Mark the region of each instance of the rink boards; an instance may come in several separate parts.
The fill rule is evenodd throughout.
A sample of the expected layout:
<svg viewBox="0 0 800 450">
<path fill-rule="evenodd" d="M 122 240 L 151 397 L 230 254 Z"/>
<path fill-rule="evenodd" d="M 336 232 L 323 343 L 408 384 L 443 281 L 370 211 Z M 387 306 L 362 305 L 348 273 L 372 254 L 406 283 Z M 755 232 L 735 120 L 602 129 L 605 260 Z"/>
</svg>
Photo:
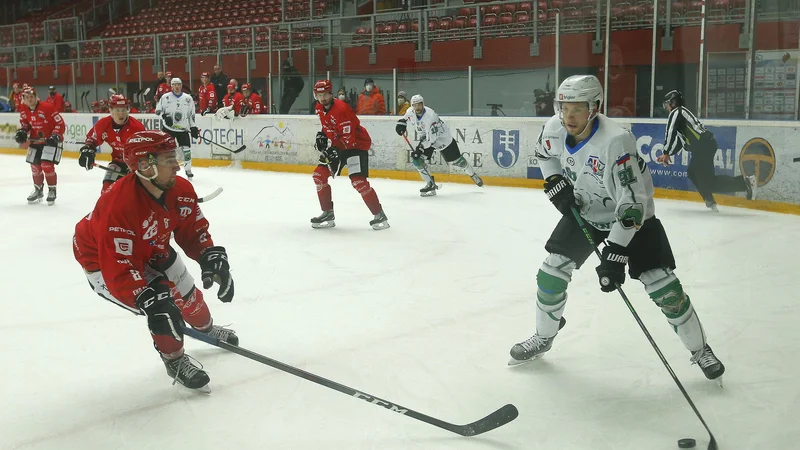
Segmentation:
<svg viewBox="0 0 800 450">
<path fill-rule="evenodd" d="M 706 124 L 717 140 L 719 148 L 715 161 L 717 174 L 756 174 L 760 187 L 757 202 L 747 202 L 741 197 L 721 197 L 719 203 L 800 214 L 800 163 L 792 162 L 800 153 L 797 143 L 799 122 L 792 122 L 706 120 Z M 195 165 L 226 165 L 234 162 L 244 168 L 309 173 L 319 157 L 313 145 L 316 132 L 320 130 L 319 120 L 313 115 L 264 115 L 226 120 L 207 115 L 196 117 L 202 136 L 233 149 L 246 144 L 247 150 L 236 155 L 198 139 L 193 144 L 193 160 Z M 490 185 L 541 187 L 541 174 L 533 147 L 547 119 L 511 117 L 443 117 L 467 160 Z M 649 165 L 659 195 L 672 198 L 699 200 L 687 176 L 688 154 L 683 151 L 672 166 L 666 168 L 655 163 L 663 148 L 666 121 L 662 119 L 618 119 L 619 123 L 634 134 L 640 157 Z M 397 117 L 378 117 L 362 116 L 361 121 L 372 137 L 370 166 L 371 176 L 415 180 L 420 179 L 410 161 L 410 147 L 394 132 Z M 65 154 L 79 149 L 88 131 L 103 115 L 89 114 L 66 114 Z M 18 114 L 0 114 L 0 148 L 7 152 L 20 147 L 13 140 L 18 124 Z M 465 176 L 451 174 L 452 170 L 437 153 L 431 163 L 432 171 L 443 181 L 469 181 Z M 158 115 L 136 114 L 148 129 L 159 129 L 161 125 Z M 100 153 L 111 151 L 106 145 Z"/>
</svg>

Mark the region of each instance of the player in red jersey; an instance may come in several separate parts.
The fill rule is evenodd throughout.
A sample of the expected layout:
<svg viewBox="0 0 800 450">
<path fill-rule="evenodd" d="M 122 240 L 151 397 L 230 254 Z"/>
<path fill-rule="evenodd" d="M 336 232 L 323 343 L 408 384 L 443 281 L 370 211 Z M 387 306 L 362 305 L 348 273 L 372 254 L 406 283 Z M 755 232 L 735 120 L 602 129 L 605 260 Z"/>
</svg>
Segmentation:
<svg viewBox="0 0 800 450">
<path fill-rule="evenodd" d="M 249 114 L 262 114 L 266 112 L 261 96 L 253 92 L 251 85 L 245 82 L 242 86 L 242 94 L 243 98 L 242 103 L 242 107 L 240 113 L 243 117 Z"/>
<path fill-rule="evenodd" d="M 223 98 L 223 106 L 229 110 L 233 110 L 235 116 L 238 116 L 240 114 L 241 108 L 244 98 L 240 92 L 236 92 L 236 86 L 233 84 L 229 84 L 227 87 L 227 94 Z"/>
<path fill-rule="evenodd" d="M 124 158 L 131 172 L 117 181 L 107 193 L 100 196 L 93 211 L 77 224 L 73 241 L 74 256 L 84 270 L 93 290 L 103 298 L 133 313 L 145 315 L 155 345 L 171 378 L 191 389 L 203 388 L 209 381 L 209 376 L 184 353 L 183 330 L 187 323 L 194 328 L 233 345 L 238 345 L 239 339 L 232 330 L 215 325 L 203 296 L 180 256 L 171 246 L 171 235 L 188 257 L 199 263 L 204 290 L 210 288 L 215 281 L 219 286 L 217 297 L 223 302 L 231 302 L 234 295 L 234 286 L 225 249 L 214 244 L 208 230 L 210 224 L 199 207 L 196 193 L 188 180 L 176 176 L 183 154 L 174 138 L 162 131 L 141 131 L 132 135 L 125 143 Z"/>
<path fill-rule="evenodd" d="M 323 213 L 311 219 L 312 228 L 327 228 L 335 226 L 331 188 L 327 181 L 330 177 L 340 174 L 343 168 L 347 167 L 352 186 L 359 193 L 375 218 L 369 224 L 376 230 L 381 230 L 389 227 L 389 223 L 376 194 L 368 180 L 368 161 L 371 139 L 367 131 L 360 125 L 360 121 L 352 109 L 344 102 L 333 97 L 331 81 L 324 79 L 316 82 L 314 86 L 314 95 L 318 102 L 315 109 L 322 126 L 322 131 L 318 132 L 316 138 L 316 149 L 321 152 L 320 163 L 312 174 Z"/>
<path fill-rule="evenodd" d="M 88 171 L 94 167 L 97 148 L 104 142 L 112 148 L 111 163 L 107 166 L 112 171 L 107 171 L 103 179 L 102 193 L 106 192 L 117 179 L 128 173 L 128 168 L 123 159 L 123 150 L 124 144 L 130 136 L 137 132 L 145 130 L 145 126 L 135 118 L 130 116 L 130 101 L 122 94 L 113 95 L 109 101 L 110 115 L 99 120 L 88 133 L 85 139 L 85 145 L 80 148 L 79 165 Z"/>
<path fill-rule="evenodd" d="M 166 72 L 165 77 L 165 81 L 159 84 L 154 95 L 154 102 L 156 103 L 159 101 L 160 97 L 172 90 L 170 83 L 172 78 L 172 72 Z"/>
<path fill-rule="evenodd" d="M 43 196 L 43 186 L 46 178 L 48 186 L 48 194 L 46 200 L 50 206 L 55 202 L 56 198 L 57 175 L 55 169 L 61 158 L 63 137 L 65 126 L 63 119 L 51 104 L 39 101 L 35 89 L 28 86 L 22 93 L 24 102 L 20 107 L 20 128 L 17 132 L 15 138 L 16 142 L 21 144 L 27 141 L 30 135 L 31 140 L 28 150 L 26 160 L 31 166 L 34 188 L 27 200 L 30 204 L 40 202 Z"/>
<path fill-rule="evenodd" d="M 10 95 L 10 104 L 12 104 L 14 109 L 12 110 L 15 112 L 20 112 L 20 107 L 23 103 L 22 94 L 23 89 L 19 83 L 14 83 L 12 86 L 12 91 Z"/>
<path fill-rule="evenodd" d="M 215 86 L 210 81 L 209 73 L 203 72 L 200 79 L 202 84 L 198 90 L 198 103 L 199 107 L 198 110 L 203 116 L 208 113 L 214 113 L 217 109 L 217 96 Z"/>
</svg>

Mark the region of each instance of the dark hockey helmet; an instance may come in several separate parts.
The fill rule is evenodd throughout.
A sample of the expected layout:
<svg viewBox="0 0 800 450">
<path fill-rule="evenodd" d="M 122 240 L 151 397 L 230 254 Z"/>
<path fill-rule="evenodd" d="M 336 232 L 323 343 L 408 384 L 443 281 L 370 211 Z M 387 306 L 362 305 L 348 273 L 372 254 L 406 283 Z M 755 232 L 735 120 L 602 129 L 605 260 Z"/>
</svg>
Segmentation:
<svg viewBox="0 0 800 450">
<path fill-rule="evenodd" d="M 672 90 L 666 94 L 664 98 L 664 106 L 668 105 L 674 108 L 681 106 L 683 106 L 683 94 L 678 90 Z"/>
<path fill-rule="evenodd" d="M 178 151 L 178 145 L 176 139 L 170 135 L 162 131 L 154 130 L 146 130 L 134 133 L 126 142 L 124 147 L 123 154 L 124 161 L 132 171 L 137 171 L 141 168 L 140 163 L 144 160 L 148 166 L 156 166 L 159 154 L 175 152 L 176 157 L 182 157 L 182 152 Z M 143 167 L 146 171 L 147 166 Z"/>
</svg>

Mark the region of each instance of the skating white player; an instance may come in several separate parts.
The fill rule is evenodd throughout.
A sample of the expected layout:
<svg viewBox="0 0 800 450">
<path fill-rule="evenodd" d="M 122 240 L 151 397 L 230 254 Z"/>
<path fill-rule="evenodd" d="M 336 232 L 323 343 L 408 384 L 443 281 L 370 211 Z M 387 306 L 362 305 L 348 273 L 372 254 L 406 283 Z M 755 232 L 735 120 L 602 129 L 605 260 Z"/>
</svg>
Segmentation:
<svg viewBox="0 0 800 450">
<path fill-rule="evenodd" d="M 396 124 L 396 133 L 401 136 L 406 134 L 408 125 L 413 127 L 416 131 L 420 141 L 411 154 L 412 162 L 427 185 L 420 190 L 420 195 L 424 197 L 436 195 L 437 186 L 433 175 L 431 175 L 425 159 L 430 161 L 435 151 L 439 151 L 446 162 L 462 169 L 479 186 L 483 186 L 483 182 L 463 156 L 447 125 L 434 110 L 424 105 L 424 98 L 418 94 L 411 97 L 411 106 Z"/>
<path fill-rule="evenodd" d="M 191 180 L 193 176 L 191 169 L 191 141 L 190 136 L 195 139 L 199 138 L 199 131 L 195 122 L 195 104 L 191 96 L 183 92 L 181 78 L 171 78 L 172 91 L 163 95 L 157 103 L 155 114 L 162 116 L 162 130 L 176 139 L 184 155 L 184 168 L 187 177 Z"/>
<path fill-rule="evenodd" d="M 634 138 L 629 132 L 599 112 L 603 97 L 602 87 L 596 77 L 587 75 L 568 77 L 556 91 L 556 114 L 547 122 L 537 143 L 536 151 L 545 181 L 545 194 L 563 215 L 545 246 L 548 254 L 537 275 L 536 334 L 511 348 L 511 365 L 538 358 L 550 349 L 560 327 L 567 298 L 566 291 L 574 270 L 580 267 L 594 251 L 572 213 L 575 207 L 585 221 L 594 243 L 605 241 L 600 265 L 596 268 L 602 291 L 611 292 L 624 282 L 626 265 L 631 277 L 642 282 L 652 301 L 660 307 L 668 322 L 692 355 L 691 361 L 698 364 L 708 379 L 716 379 L 723 374 L 725 367 L 713 354 L 694 308 L 673 270 L 676 266 L 666 233 L 659 219 L 655 217 L 653 182 L 648 167 L 638 155 Z"/>
</svg>

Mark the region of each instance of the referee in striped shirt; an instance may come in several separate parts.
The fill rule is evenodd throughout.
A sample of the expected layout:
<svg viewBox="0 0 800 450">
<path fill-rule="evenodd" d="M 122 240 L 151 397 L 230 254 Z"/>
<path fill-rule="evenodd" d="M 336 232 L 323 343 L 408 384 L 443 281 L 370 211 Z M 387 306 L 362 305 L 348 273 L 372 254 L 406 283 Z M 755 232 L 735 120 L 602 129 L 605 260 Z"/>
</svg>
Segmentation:
<svg viewBox="0 0 800 450">
<path fill-rule="evenodd" d="M 694 114 L 683 106 L 683 94 L 677 90 L 673 90 L 666 94 L 664 101 L 664 107 L 669 113 L 664 146 L 664 153 L 656 159 L 667 167 L 671 162 L 671 157 L 677 155 L 682 148 L 691 153 L 690 161 L 688 167 L 688 176 L 704 200 L 707 207 L 714 211 L 718 211 L 717 206 L 713 193 L 745 192 L 748 200 L 755 199 L 757 180 L 755 176 L 738 176 L 716 175 L 714 167 L 714 157 L 718 149 L 716 140 L 711 132 L 707 130 Z"/>
</svg>

